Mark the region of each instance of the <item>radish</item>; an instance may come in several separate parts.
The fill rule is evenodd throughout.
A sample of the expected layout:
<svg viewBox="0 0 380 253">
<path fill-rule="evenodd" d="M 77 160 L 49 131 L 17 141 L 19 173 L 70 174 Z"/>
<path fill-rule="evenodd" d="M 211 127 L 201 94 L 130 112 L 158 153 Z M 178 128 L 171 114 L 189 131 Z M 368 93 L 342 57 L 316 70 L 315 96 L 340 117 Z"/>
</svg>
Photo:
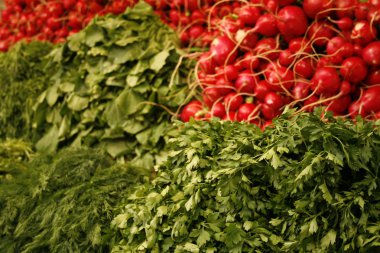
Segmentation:
<svg viewBox="0 0 380 253">
<path fill-rule="evenodd" d="M 194 100 L 185 105 L 181 112 L 180 117 L 183 122 L 187 122 L 191 119 L 189 118 L 194 118 L 198 112 L 202 110 L 202 106 L 201 102 L 197 100 Z"/>
<path fill-rule="evenodd" d="M 278 62 L 283 66 L 286 67 L 292 64 L 295 59 L 295 57 L 292 52 L 288 49 L 286 49 L 281 51 L 278 58 Z"/>
<path fill-rule="evenodd" d="M 251 51 L 245 53 L 241 61 L 240 60 L 240 65 L 244 68 L 248 70 L 254 71 L 252 70 L 254 70 L 258 67 L 260 62 L 256 55 Z"/>
<path fill-rule="evenodd" d="M 244 5 L 243 7 L 239 8 L 237 15 L 238 15 L 238 19 L 242 21 L 246 26 L 254 26 L 259 18 L 261 14 L 260 11 L 260 9 L 254 6 L 248 5 Z"/>
<path fill-rule="evenodd" d="M 341 67 L 340 72 L 344 79 L 352 83 L 357 83 L 364 80 L 366 77 L 368 72 L 366 64 L 362 58 L 358 57 L 348 57 L 350 58 L 345 59 L 342 64 L 342 69 Z"/>
<path fill-rule="evenodd" d="M 362 20 L 364 21 L 358 21 L 353 28 L 351 34 L 351 38 L 354 43 L 357 43 L 363 46 L 374 40 L 377 36 L 377 31 L 368 21 Z"/>
<path fill-rule="evenodd" d="M 288 91 L 293 87 L 294 83 L 294 74 L 292 70 L 286 68 L 273 63 L 272 63 L 270 64 L 269 64 L 264 73 L 264 75 L 270 87 L 273 91 L 283 92 L 284 91 Z"/>
<path fill-rule="evenodd" d="M 225 36 L 216 37 L 218 38 L 214 39 L 210 47 L 210 52 L 212 57 L 218 65 L 231 64 L 235 59 L 237 55 L 237 51 L 235 49 L 235 43 L 230 39 L 227 36 L 223 35 Z"/>
<path fill-rule="evenodd" d="M 362 57 L 363 59 L 368 65 L 373 66 L 380 66 L 380 41 L 376 41 L 368 44 L 362 51 Z"/>
<path fill-rule="evenodd" d="M 278 12 L 277 17 L 277 26 L 281 34 L 288 37 L 296 37 L 304 34 L 308 27 L 308 21 L 306 16 L 304 12 L 301 7 L 291 5 L 290 6 L 286 6 L 284 7 Z"/>
<path fill-rule="evenodd" d="M 380 95 L 380 86 L 373 86 L 364 91 L 362 97 L 360 98 L 360 102 L 366 112 L 376 112 L 380 111 L 380 99 L 379 101 Z"/>
<path fill-rule="evenodd" d="M 270 59 L 270 60 L 274 60 L 278 58 L 279 54 L 279 51 L 277 41 L 273 38 L 263 38 L 258 42 L 253 50 L 254 53 L 260 56 L 266 57 Z"/>
<path fill-rule="evenodd" d="M 244 102 L 243 97 L 235 92 L 232 92 L 230 93 L 224 97 L 224 104 L 228 111 L 234 111 L 238 109 L 240 105 Z"/>
<path fill-rule="evenodd" d="M 307 35 L 308 39 L 312 41 L 312 44 L 318 47 L 322 47 L 326 45 L 330 39 L 334 37 L 335 36 L 335 32 L 333 28 L 328 22 L 324 21 L 319 21 L 312 23 L 308 30 Z"/>
<path fill-rule="evenodd" d="M 288 44 L 288 49 L 294 54 L 301 52 L 310 53 L 312 53 L 313 50 L 310 43 L 308 39 L 304 37 L 298 37 L 290 40 Z"/>
<path fill-rule="evenodd" d="M 265 104 L 261 104 L 260 110 L 262 114 L 266 120 L 271 120 L 276 117 L 280 115 L 281 113 L 281 111 L 272 107 L 269 105 Z"/>
<path fill-rule="evenodd" d="M 225 115 L 223 116 L 222 120 L 235 121 L 237 120 L 237 113 L 234 111 L 227 111 Z"/>
<path fill-rule="evenodd" d="M 328 67 L 323 67 L 317 69 L 311 81 L 311 87 L 315 92 L 317 94 L 331 95 L 336 94 L 340 87 L 340 80 L 339 76 L 337 72 L 334 68 Z"/>
<path fill-rule="evenodd" d="M 210 52 L 206 52 L 202 54 L 198 60 L 198 63 L 200 68 L 203 72 L 207 74 L 211 74 L 214 73 L 216 65 L 215 61 L 214 60 L 211 56 L 211 54 Z"/>
<path fill-rule="evenodd" d="M 357 0 L 334 0 L 334 6 L 336 15 L 340 18 L 347 17 L 348 17 L 352 18 L 354 15 L 354 11 L 357 4 Z"/>
<path fill-rule="evenodd" d="M 265 95 L 264 102 L 265 104 L 269 106 L 274 110 L 276 110 L 280 109 L 283 105 L 283 100 L 281 96 L 275 92 L 269 92 Z"/>
<path fill-rule="evenodd" d="M 304 105 L 303 109 L 309 112 L 312 112 L 317 106 L 316 102 L 320 100 L 319 99 L 317 96 L 314 95 L 310 97 L 304 101 L 303 105 Z"/>
<path fill-rule="evenodd" d="M 272 13 L 265 13 L 259 17 L 253 30 L 253 31 L 265 36 L 269 37 L 274 36 L 278 33 L 278 30 L 276 18 Z"/>
<path fill-rule="evenodd" d="M 237 112 L 237 120 L 240 121 L 246 121 L 251 123 L 253 122 L 255 117 L 257 116 L 259 112 L 256 105 L 251 103 L 245 103 L 241 105 L 240 105 Z"/>
<path fill-rule="evenodd" d="M 333 115 L 342 115 L 349 107 L 351 103 L 351 99 L 350 96 L 346 95 L 335 99 L 331 101 L 324 103 L 324 105 L 328 105 L 327 106 L 326 110 L 331 111 L 335 114 Z"/>
<path fill-rule="evenodd" d="M 238 92 L 243 93 L 248 93 L 253 94 L 256 86 L 259 80 L 259 78 L 252 72 L 248 70 L 245 70 L 239 74 L 234 84 L 235 87 Z"/>
<path fill-rule="evenodd" d="M 308 96 L 310 89 L 310 84 L 305 81 L 304 81 L 300 80 L 302 81 L 297 81 L 294 86 L 292 90 L 292 95 L 293 95 L 295 100 L 300 100 L 305 98 Z"/>
<path fill-rule="evenodd" d="M 351 30 L 354 24 L 353 20 L 350 18 L 348 17 L 344 17 L 336 21 L 335 22 L 340 30 L 345 31 Z"/>
<path fill-rule="evenodd" d="M 368 3 L 363 2 L 363 3 L 358 3 L 354 11 L 355 15 L 354 15 L 357 21 L 364 20 L 366 20 L 368 15 L 368 13 L 370 9 L 371 5 Z"/>
<path fill-rule="evenodd" d="M 374 70 L 370 70 L 365 81 L 366 84 L 369 85 L 373 85 L 380 84 L 380 69 L 372 69 Z"/>
<path fill-rule="evenodd" d="M 329 0 L 304 0 L 303 3 L 303 7 L 304 11 L 308 17 L 314 19 L 316 18 L 321 19 L 325 17 L 330 13 L 329 9 L 333 7 L 332 6 L 333 1 Z"/>
<path fill-rule="evenodd" d="M 294 64 L 293 72 L 294 70 L 294 73 L 304 78 L 308 78 L 312 77 L 315 69 L 314 65 L 314 60 L 311 58 L 303 58 L 299 60 Z"/>
<path fill-rule="evenodd" d="M 269 93 L 271 90 L 270 85 L 267 81 L 263 80 L 260 80 L 256 85 L 254 91 L 254 95 L 258 100 L 263 101 L 267 93 Z"/>
<path fill-rule="evenodd" d="M 352 88 L 351 84 L 347 81 L 344 81 L 341 83 L 340 92 L 342 95 L 347 95 L 351 92 Z"/>
<path fill-rule="evenodd" d="M 211 108 L 211 112 L 210 110 L 211 116 L 220 117 L 218 118 L 223 118 L 226 114 L 225 106 L 224 106 L 222 102 L 216 102 L 216 104 L 215 102 Z"/>
</svg>

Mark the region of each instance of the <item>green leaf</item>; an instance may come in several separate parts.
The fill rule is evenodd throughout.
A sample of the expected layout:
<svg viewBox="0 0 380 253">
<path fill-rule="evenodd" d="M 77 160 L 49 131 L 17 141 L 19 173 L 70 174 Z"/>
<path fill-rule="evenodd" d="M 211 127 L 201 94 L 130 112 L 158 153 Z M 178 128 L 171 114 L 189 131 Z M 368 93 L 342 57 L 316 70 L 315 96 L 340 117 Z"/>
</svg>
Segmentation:
<svg viewBox="0 0 380 253">
<path fill-rule="evenodd" d="M 44 153 L 54 153 L 57 149 L 58 144 L 59 140 L 58 141 L 59 131 L 58 129 L 54 124 L 50 129 L 36 144 L 36 148 L 39 152 Z"/>
<path fill-rule="evenodd" d="M 150 59 L 150 69 L 154 70 L 155 72 L 159 72 L 165 64 L 166 62 L 166 60 L 170 54 L 168 50 L 163 50 Z"/>
<path fill-rule="evenodd" d="M 89 98 L 85 97 L 78 96 L 73 94 L 74 95 L 69 96 L 67 100 L 67 105 L 71 110 L 76 111 L 81 111 L 87 108 L 89 104 Z"/>
<path fill-rule="evenodd" d="M 197 244 L 200 248 L 201 247 L 207 243 L 211 238 L 209 232 L 205 231 L 207 230 L 202 229 L 197 239 Z"/>
<path fill-rule="evenodd" d="M 104 39 L 103 29 L 100 27 L 95 23 L 91 23 L 89 26 L 88 25 L 84 31 L 85 35 L 85 42 L 89 47 L 93 47 L 97 44 L 96 43 L 103 41 Z"/>
<path fill-rule="evenodd" d="M 327 186 L 325 183 L 321 185 L 320 184 L 319 188 L 322 192 L 323 194 L 323 198 L 330 204 L 334 203 L 333 202 L 333 198 L 327 187 Z"/>
<path fill-rule="evenodd" d="M 336 231 L 332 229 L 330 230 L 329 230 L 327 234 L 321 239 L 321 244 L 322 248 L 327 248 L 331 245 L 334 245 L 336 241 Z"/>
<path fill-rule="evenodd" d="M 312 234 L 316 233 L 318 229 L 318 226 L 316 216 L 315 219 L 314 217 L 310 223 L 309 228 L 309 233 Z"/>
</svg>

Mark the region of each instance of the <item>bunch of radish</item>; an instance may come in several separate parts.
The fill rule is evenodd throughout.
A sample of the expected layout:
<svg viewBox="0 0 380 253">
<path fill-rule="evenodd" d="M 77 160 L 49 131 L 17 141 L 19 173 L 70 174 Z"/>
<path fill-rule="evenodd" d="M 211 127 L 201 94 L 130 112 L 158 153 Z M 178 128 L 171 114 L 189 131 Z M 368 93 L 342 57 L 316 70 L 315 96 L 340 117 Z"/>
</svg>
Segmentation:
<svg viewBox="0 0 380 253">
<path fill-rule="evenodd" d="M 57 43 L 65 40 L 68 35 L 75 33 L 82 29 L 95 15 L 100 15 L 108 13 L 119 14 L 125 11 L 126 7 L 135 4 L 136 0 L 58 0 L 5 0 L 6 8 L 1 12 L 0 33 L 0 51 L 7 51 L 9 47 L 18 41 L 23 39 L 30 40 L 42 40 Z"/>
<path fill-rule="evenodd" d="M 320 105 L 335 115 L 354 118 L 359 114 L 370 119 L 380 118 L 380 43 L 378 39 L 380 24 L 380 0 L 373 0 L 364 3 L 354 0 L 305 0 L 300 4 L 293 0 L 253 0 L 242 2 L 231 14 L 224 16 L 222 20 L 209 26 L 217 32 L 208 50 L 200 55 L 196 69 L 197 82 L 201 88 L 200 99 L 191 102 L 183 107 L 180 116 L 183 121 L 188 121 L 192 116 L 196 119 L 207 119 L 211 117 L 218 117 L 225 120 L 245 121 L 263 126 L 270 124 L 272 119 L 281 114 L 285 104 L 303 111 L 310 111 Z"/>
</svg>

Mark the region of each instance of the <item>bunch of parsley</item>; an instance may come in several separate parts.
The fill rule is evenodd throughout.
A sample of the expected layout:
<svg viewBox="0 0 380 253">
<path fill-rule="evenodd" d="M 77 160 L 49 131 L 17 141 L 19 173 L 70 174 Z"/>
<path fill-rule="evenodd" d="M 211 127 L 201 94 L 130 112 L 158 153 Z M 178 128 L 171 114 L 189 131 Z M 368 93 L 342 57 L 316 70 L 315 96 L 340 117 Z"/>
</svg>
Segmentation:
<svg viewBox="0 0 380 253">
<path fill-rule="evenodd" d="M 194 122 L 180 125 L 180 134 L 169 142 L 169 156 L 167 161 L 160 166 L 151 187 L 141 188 L 131 195 L 124 209 L 113 221 L 113 226 L 123 233 L 124 240 L 113 248 L 113 252 L 300 252 L 378 252 L 380 243 L 380 193 L 379 189 L 380 151 L 380 134 L 378 123 L 359 121 L 355 123 L 332 118 L 328 115 L 321 120 L 321 110 L 312 115 L 304 114 L 293 115 L 291 110 L 276 120 L 275 125 L 262 133 L 256 126 L 232 122 Z"/>
</svg>

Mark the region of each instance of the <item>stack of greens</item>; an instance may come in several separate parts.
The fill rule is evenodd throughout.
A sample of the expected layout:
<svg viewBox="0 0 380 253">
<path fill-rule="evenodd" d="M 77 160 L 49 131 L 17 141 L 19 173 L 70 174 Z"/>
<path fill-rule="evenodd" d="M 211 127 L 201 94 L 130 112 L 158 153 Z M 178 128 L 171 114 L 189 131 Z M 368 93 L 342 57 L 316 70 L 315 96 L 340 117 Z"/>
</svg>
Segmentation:
<svg viewBox="0 0 380 253">
<path fill-rule="evenodd" d="M 37 128 L 48 129 L 45 136 L 36 144 L 39 151 L 54 151 L 59 146 L 70 144 L 74 146 L 87 145 L 103 145 L 111 156 L 133 158 L 136 154 L 145 155 L 146 164 L 152 167 L 154 150 L 159 150 L 163 144 L 162 138 L 167 128 L 171 115 L 165 110 L 176 110 L 189 94 L 186 82 L 187 68 L 183 66 L 176 68 L 181 59 L 176 46 L 176 34 L 168 27 L 164 25 L 154 13 L 150 5 L 141 2 L 120 16 L 107 16 L 97 18 L 82 31 L 68 39 L 66 43 L 55 49 L 50 55 L 50 66 L 58 72 L 51 78 L 52 84 L 41 96 L 36 107 Z"/>
<path fill-rule="evenodd" d="M 47 60 L 46 56 L 52 49 L 52 44 L 35 41 L 28 43 L 19 43 L 6 53 L 0 54 L 0 126 L 0 139 L 7 138 L 21 138 L 33 140 L 39 137 L 32 131 L 33 113 L 32 109 L 38 97 L 48 86 L 50 75 L 45 68 Z"/>
<path fill-rule="evenodd" d="M 290 112 L 282 116 L 273 127 L 262 133 L 256 126 L 230 122 L 202 122 L 184 125 L 180 135 L 169 142 L 169 158 L 159 169 L 151 187 L 138 189 L 130 198 L 123 212 L 114 219 L 113 225 L 119 228 L 125 240 L 113 248 L 115 252 L 344 252 L 378 252 L 380 244 L 380 193 L 379 189 L 380 155 L 380 132 L 375 123 L 351 122 L 328 118 L 329 124 L 320 119 L 320 111 L 313 115 L 304 114 L 293 117 Z"/>
<path fill-rule="evenodd" d="M 118 237 L 118 233 L 110 233 L 110 223 L 116 211 L 120 210 L 121 204 L 125 202 L 131 189 L 135 186 L 145 182 L 145 176 L 140 170 L 118 165 L 101 151 L 81 148 L 64 150 L 54 156 L 37 156 L 28 163 L 23 163 L 23 168 L 13 180 L 7 180 L 0 183 L 0 252 L 8 253 L 33 252 L 54 252 L 58 253 L 69 252 L 108 252 L 110 243 Z"/>
</svg>

